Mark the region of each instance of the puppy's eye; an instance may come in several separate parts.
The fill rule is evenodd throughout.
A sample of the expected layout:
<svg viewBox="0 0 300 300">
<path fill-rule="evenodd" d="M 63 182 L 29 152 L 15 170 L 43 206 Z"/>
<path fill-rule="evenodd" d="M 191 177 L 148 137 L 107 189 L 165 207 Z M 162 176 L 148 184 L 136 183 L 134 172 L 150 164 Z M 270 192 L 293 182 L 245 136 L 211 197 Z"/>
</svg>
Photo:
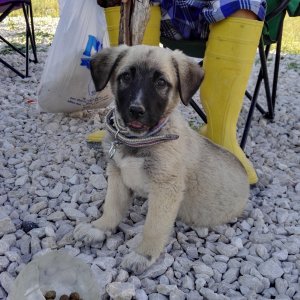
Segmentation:
<svg viewBox="0 0 300 300">
<path fill-rule="evenodd" d="M 131 74 L 128 72 L 124 72 L 124 73 L 120 75 L 120 78 L 123 82 L 128 83 L 131 81 Z"/>
<path fill-rule="evenodd" d="M 162 78 L 160 78 L 156 80 L 155 85 L 157 88 L 163 88 L 167 86 L 167 82 Z"/>
</svg>

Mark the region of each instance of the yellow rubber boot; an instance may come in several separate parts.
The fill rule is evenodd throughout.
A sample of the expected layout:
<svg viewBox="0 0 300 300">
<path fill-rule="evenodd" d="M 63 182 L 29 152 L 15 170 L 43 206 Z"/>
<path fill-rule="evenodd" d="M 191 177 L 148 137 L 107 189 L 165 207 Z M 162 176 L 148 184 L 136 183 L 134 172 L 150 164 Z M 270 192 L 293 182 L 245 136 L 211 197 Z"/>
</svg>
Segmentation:
<svg viewBox="0 0 300 300">
<path fill-rule="evenodd" d="M 236 135 L 236 129 L 238 118 L 242 105 L 245 92 L 254 61 L 258 44 L 262 29 L 263 22 L 241 18 L 231 17 L 219 22 L 211 25 L 210 32 L 204 59 L 203 66 L 205 74 L 203 82 L 200 88 L 201 101 L 207 116 L 208 124 L 204 128 L 200 129 L 200 133 L 233 153 L 241 162 L 247 172 L 250 184 L 256 183 L 258 179 L 252 164 L 246 157 L 238 143 Z"/>
</svg>

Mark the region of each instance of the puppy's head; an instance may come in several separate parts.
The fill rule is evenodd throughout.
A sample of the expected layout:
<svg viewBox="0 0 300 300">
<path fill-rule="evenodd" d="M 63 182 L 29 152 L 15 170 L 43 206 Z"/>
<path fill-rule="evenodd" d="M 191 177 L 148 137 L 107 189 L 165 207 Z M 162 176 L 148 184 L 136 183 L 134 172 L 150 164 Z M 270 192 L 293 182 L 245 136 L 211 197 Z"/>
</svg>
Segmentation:
<svg viewBox="0 0 300 300">
<path fill-rule="evenodd" d="M 203 78 L 203 72 L 196 62 L 186 56 L 178 51 L 171 51 L 163 48 L 139 45 L 130 47 L 124 45 L 117 47 L 104 49 L 93 57 L 91 61 L 91 73 L 97 91 L 102 90 L 110 80 L 113 93 L 115 97 L 117 111 L 123 124 L 135 133 L 142 133 L 146 132 L 157 124 L 171 113 L 180 100 L 187 106 L 190 99 L 198 89 Z"/>
</svg>

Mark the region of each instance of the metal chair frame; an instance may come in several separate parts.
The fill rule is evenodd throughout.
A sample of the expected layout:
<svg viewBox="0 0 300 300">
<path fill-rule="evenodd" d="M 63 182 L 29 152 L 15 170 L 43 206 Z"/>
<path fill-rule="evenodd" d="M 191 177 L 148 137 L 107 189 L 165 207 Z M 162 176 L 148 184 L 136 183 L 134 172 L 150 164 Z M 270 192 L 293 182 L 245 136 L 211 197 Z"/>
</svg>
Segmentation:
<svg viewBox="0 0 300 300">
<path fill-rule="evenodd" d="M 26 49 L 24 53 L 19 49 L 12 44 L 10 42 L 0 35 L 0 39 L 15 51 L 25 58 L 25 74 L 24 74 L 15 68 L 10 64 L 6 61 L 0 57 L 0 62 L 21 77 L 24 78 L 29 76 L 29 62 L 37 63 L 38 61 L 37 56 L 37 52 L 35 38 L 34 26 L 32 8 L 31 1 L 13 1 L 9 4 L 8 2 L 8 7 L 4 10 L 0 16 L 0 23 L 13 11 L 17 9 L 22 9 L 26 24 Z M 34 59 L 30 59 L 29 54 L 29 40 L 30 42 Z"/>
<path fill-rule="evenodd" d="M 286 13 L 288 4 L 290 0 L 282 0 L 280 4 L 273 10 L 266 15 L 265 22 L 265 26 L 267 26 L 268 22 L 275 17 L 281 14 L 278 36 L 276 42 L 265 44 L 263 33 L 261 36 L 258 48 L 261 64 L 260 70 L 255 87 L 254 91 L 252 96 L 247 90 L 245 93 L 246 97 L 251 101 L 249 111 L 240 143 L 241 148 L 244 149 L 245 147 L 251 124 L 251 123 L 255 108 L 266 118 L 270 120 L 274 120 L 275 110 L 276 94 L 277 90 L 280 61 L 281 51 L 281 46 L 283 27 L 283 23 Z M 272 92 L 271 90 L 267 66 L 267 60 L 271 45 L 276 43 L 276 52 L 272 86 Z M 264 81 L 265 91 L 266 91 L 267 111 L 257 102 L 258 96 L 262 81 Z M 196 101 L 191 99 L 189 103 L 205 123 L 207 123 L 207 117 Z M 168 39 L 164 38 L 160 39 L 165 48 L 169 46 Z M 205 49 L 202 45 L 199 53 L 204 53 Z M 174 45 L 171 45 L 170 49 L 175 49 Z M 185 52 L 185 51 L 179 47 L 178 48 Z"/>
</svg>

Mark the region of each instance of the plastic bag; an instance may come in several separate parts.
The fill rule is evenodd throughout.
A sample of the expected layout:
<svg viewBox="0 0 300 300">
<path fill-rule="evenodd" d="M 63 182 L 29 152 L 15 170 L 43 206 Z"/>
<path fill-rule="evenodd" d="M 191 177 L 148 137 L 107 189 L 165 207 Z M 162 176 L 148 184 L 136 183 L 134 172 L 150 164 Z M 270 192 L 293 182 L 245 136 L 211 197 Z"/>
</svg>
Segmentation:
<svg viewBox="0 0 300 300">
<path fill-rule="evenodd" d="M 112 100 L 111 90 L 109 86 L 99 93 L 96 93 L 89 69 L 89 63 L 91 56 L 99 51 L 104 47 L 109 46 L 109 40 L 107 32 L 104 10 L 98 5 L 96 0 L 66 0 L 62 12 L 52 45 L 49 50 L 38 91 L 38 105 L 42 111 L 51 112 L 73 112 L 86 109 L 106 107 Z"/>
</svg>

